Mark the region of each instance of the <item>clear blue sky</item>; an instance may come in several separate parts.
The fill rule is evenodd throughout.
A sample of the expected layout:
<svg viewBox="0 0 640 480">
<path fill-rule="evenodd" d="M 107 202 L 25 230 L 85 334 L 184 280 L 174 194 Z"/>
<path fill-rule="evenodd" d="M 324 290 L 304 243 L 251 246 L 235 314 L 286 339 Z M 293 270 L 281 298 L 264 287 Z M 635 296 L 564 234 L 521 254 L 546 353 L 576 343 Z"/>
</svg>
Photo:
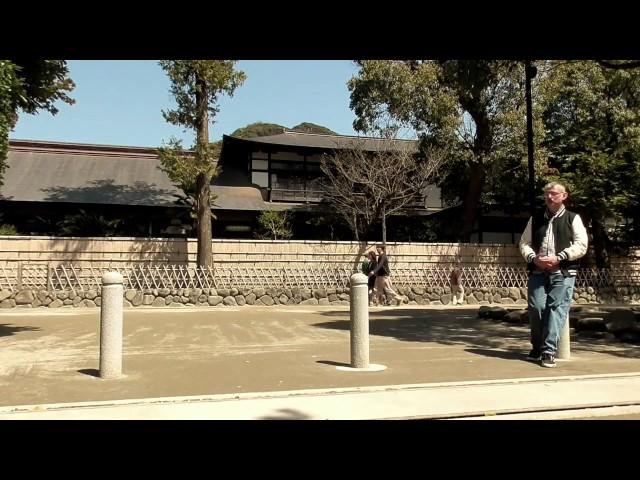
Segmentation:
<svg viewBox="0 0 640 480">
<path fill-rule="evenodd" d="M 83 60 L 68 62 L 70 76 L 77 85 L 71 95 L 77 102 L 72 106 L 58 102 L 59 113 L 53 117 L 48 111 L 33 115 L 22 114 L 10 138 L 36 140 L 153 147 L 159 146 L 173 136 L 183 139 L 185 146 L 192 146 L 194 137 L 191 133 L 167 123 L 161 115 L 161 110 L 174 106 L 169 90 L 169 80 L 156 61 L 141 61 Z M 345 84 L 357 71 L 355 64 L 350 61 L 261 60 L 257 61 L 239 61 L 235 67 L 248 75 L 245 83 L 237 89 L 233 97 L 222 96 L 219 103 L 220 111 L 210 129 L 210 140 L 215 141 L 239 128 L 258 121 L 279 124 L 290 128 L 302 122 L 309 122 L 322 125 L 342 135 L 356 135 L 351 125 L 355 117 L 349 108 L 349 93 Z"/>
</svg>

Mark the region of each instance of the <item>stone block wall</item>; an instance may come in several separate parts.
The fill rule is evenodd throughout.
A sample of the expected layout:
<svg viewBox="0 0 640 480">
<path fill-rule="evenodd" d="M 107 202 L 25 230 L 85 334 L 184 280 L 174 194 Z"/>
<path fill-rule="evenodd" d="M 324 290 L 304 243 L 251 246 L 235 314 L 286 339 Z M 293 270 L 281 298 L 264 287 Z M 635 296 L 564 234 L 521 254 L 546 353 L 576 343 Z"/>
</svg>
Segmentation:
<svg viewBox="0 0 640 480">
<path fill-rule="evenodd" d="M 174 289 L 124 290 L 124 307 L 204 307 L 258 305 L 264 306 L 285 305 L 349 305 L 349 288 L 264 288 L 253 288 L 208 289 L 195 288 Z M 0 290 L 0 308 L 26 308 L 97 307 L 101 305 L 100 290 L 90 290 L 83 292 L 51 292 L 23 289 L 17 292 Z M 521 305 L 526 308 L 526 289 L 513 287 L 493 287 L 491 288 L 465 289 L 465 305 L 495 305 L 508 306 Z M 599 289 L 592 287 L 575 289 L 573 304 L 640 304 L 640 287 L 623 287 L 616 289 Z M 411 305 L 450 305 L 452 299 L 450 287 L 414 287 L 404 286 L 396 289 L 404 298 L 404 303 Z"/>
</svg>

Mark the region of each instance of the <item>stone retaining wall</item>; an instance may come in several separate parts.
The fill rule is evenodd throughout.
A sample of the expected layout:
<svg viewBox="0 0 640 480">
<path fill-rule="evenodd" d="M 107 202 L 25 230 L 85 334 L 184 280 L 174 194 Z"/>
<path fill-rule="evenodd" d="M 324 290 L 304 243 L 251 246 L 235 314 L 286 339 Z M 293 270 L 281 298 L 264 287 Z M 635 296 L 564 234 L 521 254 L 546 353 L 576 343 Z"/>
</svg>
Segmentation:
<svg viewBox="0 0 640 480">
<path fill-rule="evenodd" d="M 199 289 L 168 289 L 136 290 L 125 290 L 123 302 L 126 307 L 172 307 L 199 306 L 203 307 L 257 305 L 269 306 L 276 305 L 329 305 L 334 304 L 349 305 L 349 288 L 327 288 L 311 289 L 307 288 Z M 7 290 L 0 290 L 0 308 L 25 308 L 95 307 L 101 304 L 100 291 L 94 290 L 74 293 L 68 291 L 58 292 L 35 291 L 28 289 L 23 289 L 14 293 Z M 640 304 L 640 287 L 602 288 L 587 287 L 576 289 L 574 293 L 574 304 Z M 513 287 L 469 289 L 465 291 L 465 305 L 526 305 L 526 289 Z M 412 305 L 450 305 L 452 297 L 449 287 L 399 287 L 397 291 L 405 297 L 404 303 Z"/>
</svg>

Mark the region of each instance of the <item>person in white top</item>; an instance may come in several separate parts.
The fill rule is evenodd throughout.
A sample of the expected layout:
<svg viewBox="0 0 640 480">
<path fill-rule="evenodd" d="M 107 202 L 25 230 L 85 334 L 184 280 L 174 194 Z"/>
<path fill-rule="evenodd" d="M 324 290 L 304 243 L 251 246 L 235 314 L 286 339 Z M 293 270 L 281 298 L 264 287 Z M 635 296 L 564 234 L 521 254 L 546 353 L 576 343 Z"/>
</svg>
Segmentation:
<svg viewBox="0 0 640 480">
<path fill-rule="evenodd" d="M 587 232 L 579 215 L 565 209 L 564 202 L 569 196 L 563 184 L 552 182 L 544 186 L 545 210 L 535 213 L 529 220 L 520 240 L 519 248 L 522 255 L 528 264 L 530 274 L 528 284 L 528 309 L 531 332 L 532 349 L 527 358 L 533 360 L 540 360 L 543 367 L 554 367 L 558 341 L 569 312 L 580 258 L 586 254 L 588 243 Z"/>
</svg>

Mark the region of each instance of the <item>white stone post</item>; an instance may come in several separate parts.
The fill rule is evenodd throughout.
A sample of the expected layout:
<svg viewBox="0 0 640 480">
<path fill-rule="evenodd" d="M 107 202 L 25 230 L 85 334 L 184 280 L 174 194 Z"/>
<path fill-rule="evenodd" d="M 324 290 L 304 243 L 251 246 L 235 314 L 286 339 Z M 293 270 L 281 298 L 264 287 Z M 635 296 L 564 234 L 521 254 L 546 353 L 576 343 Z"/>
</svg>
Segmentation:
<svg viewBox="0 0 640 480">
<path fill-rule="evenodd" d="M 569 314 L 568 314 L 565 322 L 560 334 L 558 344 L 558 348 L 556 354 L 556 358 L 562 360 L 566 360 L 570 359 L 570 333 L 569 318 Z"/>
<path fill-rule="evenodd" d="M 122 348 L 123 326 L 123 278 L 121 274 L 117 272 L 106 272 L 102 278 L 101 305 L 100 320 L 101 318 L 100 333 L 100 377 L 105 379 L 121 377 L 122 372 Z"/>
<path fill-rule="evenodd" d="M 361 273 L 355 273 L 350 278 L 350 310 L 351 332 L 350 342 L 351 346 L 351 368 L 369 368 L 369 322 L 368 299 L 368 280 L 367 276 Z"/>
</svg>

